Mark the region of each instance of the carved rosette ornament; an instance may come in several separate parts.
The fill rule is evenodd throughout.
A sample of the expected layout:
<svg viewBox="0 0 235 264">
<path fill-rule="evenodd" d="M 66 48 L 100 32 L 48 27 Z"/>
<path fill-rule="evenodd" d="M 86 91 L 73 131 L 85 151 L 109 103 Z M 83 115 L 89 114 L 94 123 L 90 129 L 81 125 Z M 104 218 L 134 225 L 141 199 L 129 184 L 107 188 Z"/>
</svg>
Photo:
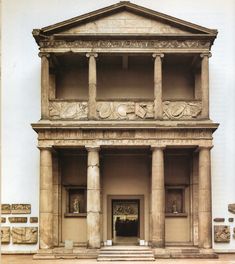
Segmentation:
<svg viewBox="0 0 235 264">
<path fill-rule="evenodd" d="M 72 119 L 74 120 L 85 119 L 87 118 L 88 110 L 88 106 L 87 102 L 50 102 L 49 109 L 49 113 L 51 118 L 54 119 Z"/>
<path fill-rule="evenodd" d="M 182 119 L 194 119 L 198 117 L 201 112 L 202 108 L 202 106 L 201 102 L 196 102 L 172 101 L 167 101 L 163 102 L 163 119 L 177 119 L 175 120 Z"/>
<path fill-rule="evenodd" d="M 153 103 L 147 102 L 98 102 L 97 105 L 97 110 L 98 118 L 109 120 L 127 120 L 146 119 L 153 119 L 154 116 Z"/>
</svg>

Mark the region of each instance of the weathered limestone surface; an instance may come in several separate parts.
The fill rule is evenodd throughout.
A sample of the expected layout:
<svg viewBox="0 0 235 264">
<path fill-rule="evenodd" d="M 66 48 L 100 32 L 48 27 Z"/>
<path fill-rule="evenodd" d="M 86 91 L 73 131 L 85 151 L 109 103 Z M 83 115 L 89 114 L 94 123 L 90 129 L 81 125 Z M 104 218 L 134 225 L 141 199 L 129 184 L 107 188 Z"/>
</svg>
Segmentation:
<svg viewBox="0 0 235 264">
<path fill-rule="evenodd" d="M 12 238 L 13 244 L 36 244 L 38 240 L 38 228 L 36 227 L 13 227 L 12 230 Z"/>
<path fill-rule="evenodd" d="M 214 242 L 219 243 L 231 242 L 230 241 L 230 227 L 226 225 L 215 225 L 214 228 Z"/>
<path fill-rule="evenodd" d="M 30 217 L 30 223 L 38 223 L 38 217 Z"/>
<path fill-rule="evenodd" d="M 52 247 L 53 245 L 52 233 L 53 227 L 53 187 L 52 164 L 52 156 L 51 149 L 49 148 L 41 148 L 40 151 L 40 225 L 39 223 L 40 229 L 40 248 L 43 249 L 47 249 Z"/>
<path fill-rule="evenodd" d="M 1 217 L 1 223 L 6 223 L 6 217 Z"/>
<path fill-rule="evenodd" d="M 164 158 L 163 147 L 158 147 L 154 146 L 153 148 L 152 146 L 152 199 L 151 203 L 152 209 L 152 246 L 155 247 L 164 247 L 165 243 L 165 201 L 164 178 Z"/>
<path fill-rule="evenodd" d="M 87 230 L 88 248 L 100 248 L 101 237 L 100 236 L 100 212 L 101 208 L 100 199 L 100 183 L 99 160 L 99 147 L 93 147 L 87 146 L 88 156 L 87 182 Z"/>
<path fill-rule="evenodd" d="M 202 54 L 201 55 L 202 60 L 201 65 L 201 87 L 202 105 L 202 110 L 201 117 L 205 119 L 209 119 L 209 57 L 211 57 L 211 53 L 204 53 Z"/>
<path fill-rule="evenodd" d="M 214 218 L 214 222 L 224 222 L 226 220 L 223 218 Z"/>
<path fill-rule="evenodd" d="M 197 118 L 200 114 L 202 110 L 202 107 L 201 102 L 191 101 L 193 102 L 176 101 L 178 102 L 168 101 L 164 101 L 163 104 L 163 119 L 171 119 L 182 120 L 193 119 Z"/>
<path fill-rule="evenodd" d="M 10 223 L 27 223 L 27 217 L 9 217 L 8 219 Z"/>
<path fill-rule="evenodd" d="M 96 20 L 95 22 L 90 22 L 86 24 L 64 31 L 64 33 L 76 34 L 83 33 L 147 33 L 145 32 L 152 33 L 179 33 L 177 34 L 187 33 L 187 31 L 175 27 L 152 19 L 143 17 L 127 11 L 123 11 L 113 14 L 110 16 Z"/>
<path fill-rule="evenodd" d="M 153 103 L 149 102 L 120 102 L 114 101 L 116 102 L 98 102 L 97 105 L 98 118 L 106 120 L 135 120 L 141 119 L 139 120 L 148 119 L 153 119 L 154 115 L 154 112 Z"/>
<path fill-rule="evenodd" d="M 235 214 L 235 203 L 233 204 L 229 204 L 228 207 L 228 211 Z"/>
<path fill-rule="evenodd" d="M 1 204 L 1 214 L 10 214 L 11 212 L 11 205 L 9 204 Z"/>
<path fill-rule="evenodd" d="M 82 120 L 87 118 L 88 112 L 88 106 L 87 102 L 60 102 L 50 101 L 49 104 L 49 114 L 51 119 L 55 119 L 55 120 L 59 119 L 76 120 Z"/>
<path fill-rule="evenodd" d="M 96 57 L 99 55 L 96 53 L 87 53 L 86 55 L 89 59 L 89 77 L 88 75 L 89 81 L 88 79 L 89 85 L 89 93 L 88 110 L 88 117 L 91 119 L 96 119 L 96 107 L 97 81 L 96 61 Z"/>
<path fill-rule="evenodd" d="M 11 207 L 11 213 L 14 214 L 30 214 L 31 212 L 31 204 L 12 204 Z"/>
<path fill-rule="evenodd" d="M 1 227 L 1 243 L 10 243 L 10 227 Z"/>
<path fill-rule="evenodd" d="M 160 53 L 158 54 L 153 54 L 154 59 L 155 57 L 154 64 L 154 115 L 155 119 L 161 119 L 162 117 L 162 77 L 162 59 L 164 56 L 164 55 Z"/>
<path fill-rule="evenodd" d="M 212 223 L 211 200 L 211 173 L 210 148 L 206 147 L 201 147 L 199 151 L 199 246 L 200 248 L 209 249 L 212 247 L 212 232 L 211 227 Z"/>
</svg>

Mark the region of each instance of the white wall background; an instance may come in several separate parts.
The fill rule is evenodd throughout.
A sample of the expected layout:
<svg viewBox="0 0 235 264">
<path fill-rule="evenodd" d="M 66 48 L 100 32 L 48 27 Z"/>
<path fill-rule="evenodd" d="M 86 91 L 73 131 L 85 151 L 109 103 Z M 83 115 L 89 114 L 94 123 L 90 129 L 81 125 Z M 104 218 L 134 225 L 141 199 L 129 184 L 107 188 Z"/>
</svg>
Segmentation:
<svg viewBox="0 0 235 264">
<path fill-rule="evenodd" d="M 2 186 L 1 195 L 2 203 L 32 203 L 32 216 L 38 216 L 39 206 L 39 152 L 36 147 L 37 143 L 36 133 L 32 129 L 30 124 L 40 119 L 40 60 L 37 55 L 38 48 L 31 34 L 33 28 L 39 28 L 116 3 L 114 0 L 87 1 L 79 0 L 2 0 L 2 110 Z M 195 1 L 181 0 L 166 0 L 162 1 L 142 0 L 133 0 L 132 2 L 206 27 L 219 29 L 219 33 L 212 50 L 213 55 L 210 61 L 210 102 L 211 118 L 221 125 L 214 135 L 214 148 L 212 152 L 213 206 L 213 217 L 224 217 L 227 223 L 228 217 L 235 217 L 235 215 L 228 212 L 227 205 L 235 202 L 235 92 L 235 0 L 199 0 Z M 213 245 L 216 250 L 235 250 L 235 241 L 232 237 L 232 229 L 235 223 L 231 223 L 231 243 Z M 2 250 L 22 250 L 36 250 L 38 246 L 11 245 L 7 246 L 2 245 Z"/>
</svg>

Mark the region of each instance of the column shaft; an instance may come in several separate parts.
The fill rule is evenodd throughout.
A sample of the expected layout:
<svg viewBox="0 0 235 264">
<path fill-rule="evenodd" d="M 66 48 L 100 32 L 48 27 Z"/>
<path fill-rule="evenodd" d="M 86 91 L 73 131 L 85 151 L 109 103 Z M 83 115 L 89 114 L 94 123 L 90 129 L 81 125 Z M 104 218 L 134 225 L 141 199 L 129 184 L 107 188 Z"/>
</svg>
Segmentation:
<svg viewBox="0 0 235 264">
<path fill-rule="evenodd" d="M 96 102 L 97 86 L 97 82 L 96 63 L 96 57 L 99 56 L 95 53 L 88 53 L 87 56 L 89 59 L 89 81 L 88 79 L 89 85 L 89 94 L 88 111 L 88 115 L 89 119 L 96 119 Z"/>
<path fill-rule="evenodd" d="M 49 75 L 49 54 L 45 53 L 39 53 L 39 55 L 41 58 L 41 118 L 44 119 L 48 119 L 49 115 L 49 88 L 50 84 Z"/>
<path fill-rule="evenodd" d="M 165 243 L 165 199 L 164 176 L 164 155 L 163 148 L 159 147 L 154 147 L 152 151 L 152 203 L 151 201 L 152 209 L 152 246 L 155 247 L 164 247 Z"/>
<path fill-rule="evenodd" d="M 206 54 L 201 54 L 202 59 L 201 66 L 201 90 L 202 104 L 202 108 L 201 117 L 205 119 L 209 119 L 209 57 L 212 55 L 209 53 L 204 53 Z"/>
<path fill-rule="evenodd" d="M 162 59 L 164 55 L 162 54 L 153 54 L 154 59 L 155 57 L 154 64 L 154 114 L 155 119 L 162 119 L 163 112 L 162 105 Z"/>
<path fill-rule="evenodd" d="M 51 149 L 47 148 L 41 148 L 40 151 L 40 229 L 39 233 L 40 249 L 47 249 L 53 247 L 53 185 L 52 162 L 52 156 Z"/>
<path fill-rule="evenodd" d="M 88 247 L 91 248 L 100 248 L 101 237 L 100 232 L 100 212 L 101 208 L 100 201 L 100 183 L 99 160 L 99 148 L 97 147 L 87 147 L 88 153 L 88 159 L 87 182 L 87 233 Z"/>
<path fill-rule="evenodd" d="M 204 148 L 200 148 L 199 155 L 199 202 L 198 206 L 199 214 L 199 247 L 202 248 L 208 249 L 212 247 L 212 224 L 211 201 L 211 171 L 210 152 L 210 148 L 208 148 L 202 147 Z"/>
</svg>

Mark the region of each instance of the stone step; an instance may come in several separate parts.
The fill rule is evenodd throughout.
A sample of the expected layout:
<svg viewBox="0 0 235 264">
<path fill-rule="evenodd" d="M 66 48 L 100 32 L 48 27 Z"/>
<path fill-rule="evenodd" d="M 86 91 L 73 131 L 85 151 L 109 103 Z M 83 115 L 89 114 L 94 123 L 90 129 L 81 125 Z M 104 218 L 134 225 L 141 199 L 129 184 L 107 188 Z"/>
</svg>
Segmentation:
<svg viewBox="0 0 235 264">
<path fill-rule="evenodd" d="M 150 257 L 146 258 L 148 257 L 143 258 L 139 257 L 133 258 L 122 258 L 118 257 L 114 258 L 100 258 L 98 257 L 97 261 L 104 261 L 102 262 L 109 261 L 155 261 L 155 258 L 154 257 Z"/>
<path fill-rule="evenodd" d="M 98 256 L 97 261 L 153 261 L 155 260 L 153 252 L 150 248 L 146 247 L 139 247 L 129 246 L 127 247 L 115 246 L 113 247 L 105 247 L 101 249 Z"/>
</svg>

